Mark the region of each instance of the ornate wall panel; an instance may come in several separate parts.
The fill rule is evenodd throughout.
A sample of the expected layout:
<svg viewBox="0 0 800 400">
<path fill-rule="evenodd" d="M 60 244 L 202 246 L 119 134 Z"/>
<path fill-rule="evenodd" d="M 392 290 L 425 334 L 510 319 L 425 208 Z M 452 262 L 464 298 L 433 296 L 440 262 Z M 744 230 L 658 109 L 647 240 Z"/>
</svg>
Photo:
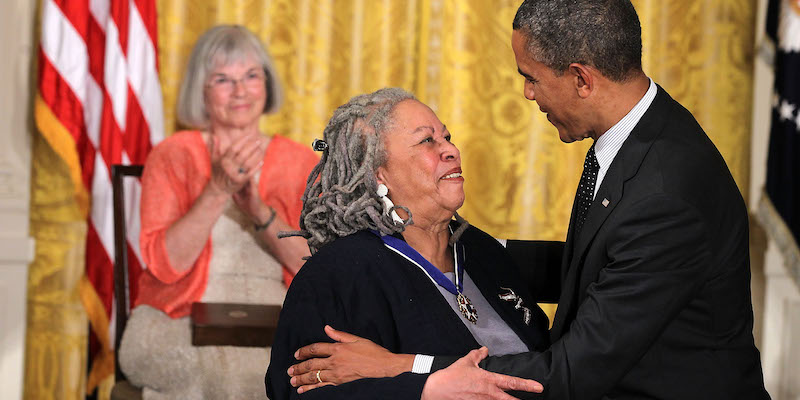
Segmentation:
<svg viewBox="0 0 800 400">
<path fill-rule="evenodd" d="M 643 35 L 643 64 L 645 71 L 693 114 L 723 155 L 745 199 L 748 199 L 750 164 L 750 145 L 753 86 L 753 71 L 757 2 L 749 0 L 660 1 L 656 0 L 633 0 L 642 21 Z"/>
<path fill-rule="evenodd" d="M 354 95 L 386 86 L 398 86 L 413 90 L 417 74 L 416 56 L 418 43 L 419 5 L 416 1 L 389 0 L 383 1 L 358 0 L 350 1 L 329 1 L 257 0 L 233 2 L 213 1 L 188 2 L 158 1 L 160 16 L 159 21 L 161 77 L 165 103 L 165 120 L 169 135 L 177 128 L 174 115 L 178 89 L 191 48 L 199 35 L 215 24 L 236 23 L 246 26 L 262 39 L 274 59 L 286 92 L 284 106 L 277 114 L 264 118 L 262 129 L 269 133 L 279 133 L 304 143 L 320 136 L 335 107 L 345 102 Z"/>
<path fill-rule="evenodd" d="M 563 239 L 583 158 L 590 142 L 565 146 L 535 106 L 521 95 L 522 80 L 517 74 L 510 45 L 510 24 L 519 2 L 515 0 L 490 1 L 398 0 L 309 1 L 252 0 L 233 3 L 206 1 L 188 3 L 161 0 L 160 5 L 160 54 L 168 129 L 175 129 L 174 104 L 185 61 L 197 36 L 215 23 L 241 23 L 254 31 L 268 44 L 286 89 L 286 104 L 279 113 L 264 119 L 265 132 L 278 132 L 305 143 L 320 134 L 333 109 L 351 96 L 385 86 L 399 86 L 412 90 L 435 110 L 452 131 L 463 153 L 467 200 L 461 214 L 494 235 L 523 238 Z M 746 0 L 662 1 L 634 0 L 641 17 L 644 37 L 644 62 L 646 71 L 693 112 L 723 153 L 741 187 L 746 188 L 748 180 L 752 36 L 755 7 Z"/>
<path fill-rule="evenodd" d="M 420 54 L 421 61 L 426 65 L 425 84 L 417 88 L 423 99 L 435 105 L 439 115 L 453 134 L 454 140 L 462 152 L 467 198 L 462 214 L 474 224 L 499 237 L 555 239 L 563 240 L 583 157 L 589 144 L 564 145 L 559 141 L 556 130 L 548 123 L 535 104 L 525 99 L 522 94 L 523 79 L 518 74 L 510 44 L 511 22 L 519 2 L 511 0 L 491 2 L 432 2 L 427 42 L 432 45 Z"/>
</svg>

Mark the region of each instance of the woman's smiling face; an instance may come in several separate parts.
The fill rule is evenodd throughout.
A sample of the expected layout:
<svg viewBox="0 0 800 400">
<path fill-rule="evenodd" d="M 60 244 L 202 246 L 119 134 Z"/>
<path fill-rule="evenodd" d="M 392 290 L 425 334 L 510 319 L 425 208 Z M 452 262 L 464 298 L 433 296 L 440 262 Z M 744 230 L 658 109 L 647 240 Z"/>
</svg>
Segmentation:
<svg viewBox="0 0 800 400">
<path fill-rule="evenodd" d="M 257 125 L 260 117 L 263 112 L 268 94 L 266 90 L 266 76 L 262 67 L 255 57 L 249 57 L 242 61 L 235 61 L 225 65 L 219 65 L 210 72 L 205 92 L 206 102 L 206 110 L 212 125 L 220 126 L 228 128 L 251 128 Z"/>
<path fill-rule="evenodd" d="M 451 137 L 447 129 L 430 108 L 416 100 L 405 100 L 398 104 L 392 112 L 391 125 L 384 134 L 384 146 L 386 153 L 386 164 L 378 168 L 377 176 L 378 182 L 386 185 L 389 190 L 388 196 L 395 204 L 409 207 L 417 224 L 424 220 L 434 222 L 449 220 L 465 200 L 460 154 L 458 148 L 450 141 Z"/>
</svg>

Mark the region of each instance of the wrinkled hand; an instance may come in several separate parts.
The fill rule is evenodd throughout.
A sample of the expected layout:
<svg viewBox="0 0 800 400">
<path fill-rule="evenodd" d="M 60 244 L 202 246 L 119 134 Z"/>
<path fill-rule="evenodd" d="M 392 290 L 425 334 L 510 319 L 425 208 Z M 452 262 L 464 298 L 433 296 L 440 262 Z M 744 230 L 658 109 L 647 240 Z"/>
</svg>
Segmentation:
<svg viewBox="0 0 800 400">
<path fill-rule="evenodd" d="M 327 335 L 338 343 L 315 343 L 301 348 L 295 354 L 295 358 L 304 361 L 290 367 L 287 372 L 291 377 L 291 386 L 298 387 L 298 394 L 325 385 L 340 384 L 363 378 L 370 378 L 392 377 L 404 372 L 411 371 L 414 355 L 394 354 L 369 340 L 344 332 L 338 331 L 326 325 L 324 329 Z M 317 380 L 317 371 L 321 371 L 319 375 L 322 383 Z"/>
<path fill-rule="evenodd" d="M 211 162 L 211 178 L 208 184 L 212 186 L 218 192 L 231 195 L 242 189 L 255 175 L 263 161 L 263 152 L 265 144 L 262 137 L 253 135 L 247 136 L 240 136 L 227 146 L 222 146 L 218 137 L 212 135 L 209 140 L 209 146 Z"/>
<path fill-rule="evenodd" d="M 488 350 L 485 346 L 469 353 L 448 367 L 431 374 L 427 380 L 422 393 L 421 400 L 474 400 L 481 399 L 514 400 L 513 396 L 504 392 L 510 390 L 538 393 L 543 392 L 543 386 L 536 381 L 488 372 L 479 367 L 478 363 L 488 355 Z"/>
</svg>

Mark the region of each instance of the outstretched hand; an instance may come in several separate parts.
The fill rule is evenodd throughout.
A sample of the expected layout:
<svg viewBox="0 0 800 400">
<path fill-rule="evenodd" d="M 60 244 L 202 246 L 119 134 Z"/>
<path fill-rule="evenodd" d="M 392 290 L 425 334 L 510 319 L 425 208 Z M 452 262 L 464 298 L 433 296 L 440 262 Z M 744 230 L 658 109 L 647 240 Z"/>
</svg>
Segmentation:
<svg viewBox="0 0 800 400">
<path fill-rule="evenodd" d="M 543 392 L 543 386 L 537 381 L 489 372 L 482 369 L 478 366 L 479 362 L 488 355 L 488 350 L 485 346 L 467 354 L 448 367 L 431 374 L 427 380 L 422 393 L 421 400 L 471 400 L 484 399 L 511 400 L 515 398 L 504 391 L 510 390 L 538 393 Z"/>
<path fill-rule="evenodd" d="M 326 334 L 337 343 L 316 343 L 300 348 L 295 354 L 296 360 L 306 360 L 290 367 L 287 372 L 291 377 L 290 382 L 294 387 L 298 387 L 298 394 L 325 385 L 336 385 L 363 378 L 371 378 L 392 377 L 404 372 L 410 371 L 413 363 L 414 355 L 395 354 L 367 339 L 334 329 L 326 324 L 324 329 Z"/>
</svg>

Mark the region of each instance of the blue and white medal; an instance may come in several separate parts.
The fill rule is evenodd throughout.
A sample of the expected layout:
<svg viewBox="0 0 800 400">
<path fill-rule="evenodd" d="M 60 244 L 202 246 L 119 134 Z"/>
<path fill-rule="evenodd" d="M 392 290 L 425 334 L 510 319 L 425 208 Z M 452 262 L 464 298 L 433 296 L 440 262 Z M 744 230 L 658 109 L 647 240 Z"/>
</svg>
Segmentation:
<svg viewBox="0 0 800 400">
<path fill-rule="evenodd" d="M 381 235 L 376 231 L 372 232 L 379 236 L 387 247 L 399 254 L 419 267 L 434 282 L 456 296 L 459 312 L 470 322 L 477 324 L 478 314 L 476 309 L 472 304 L 469 298 L 463 294 L 464 252 L 463 244 L 458 243 L 454 244 L 455 284 L 446 277 L 443 273 L 403 240 L 387 235 Z"/>
<path fill-rule="evenodd" d="M 457 296 L 457 300 L 459 307 L 459 309 L 464 317 L 469 321 L 476 325 L 478 316 L 477 311 L 467 296 L 460 292 L 459 292 Z"/>
</svg>

